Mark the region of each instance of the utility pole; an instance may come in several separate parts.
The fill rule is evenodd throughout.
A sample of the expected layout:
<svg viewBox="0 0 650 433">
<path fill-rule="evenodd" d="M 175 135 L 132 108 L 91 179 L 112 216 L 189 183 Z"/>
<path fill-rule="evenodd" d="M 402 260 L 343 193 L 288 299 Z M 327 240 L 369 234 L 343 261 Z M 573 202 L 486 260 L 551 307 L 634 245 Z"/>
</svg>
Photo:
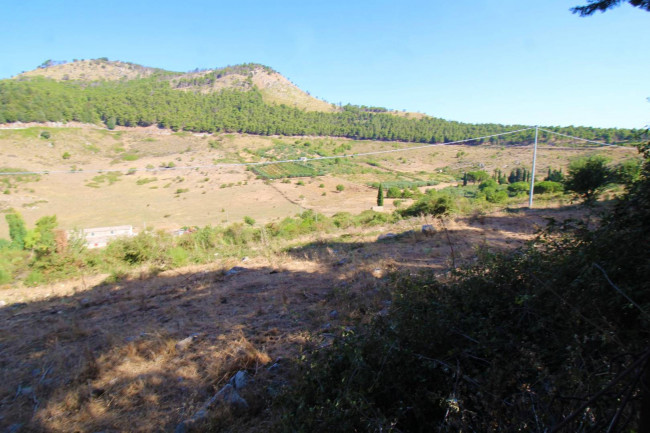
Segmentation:
<svg viewBox="0 0 650 433">
<path fill-rule="evenodd" d="M 538 138 L 538 130 L 539 128 L 536 124 L 535 130 L 535 134 L 534 149 L 532 167 L 530 183 L 529 202 L 529 209 L 532 209 L 533 203 L 533 195 L 535 178 L 536 158 Z"/>
</svg>

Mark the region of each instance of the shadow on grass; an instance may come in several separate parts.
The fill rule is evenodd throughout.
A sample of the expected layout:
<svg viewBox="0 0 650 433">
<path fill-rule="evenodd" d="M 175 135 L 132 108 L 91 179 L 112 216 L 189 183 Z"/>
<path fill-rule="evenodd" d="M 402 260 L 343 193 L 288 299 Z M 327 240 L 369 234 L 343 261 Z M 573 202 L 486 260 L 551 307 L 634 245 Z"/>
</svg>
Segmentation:
<svg viewBox="0 0 650 433">
<path fill-rule="evenodd" d="M 264 374 L 266 364 L 281 358 L 293 358 L 306 349 L 317 347 L 340 329 L 371 318 L 373 313 L 385 308 L 389 294 L 382 290 L 391 271 L 446 271 L 451 263 L 451 243 L 457 263 L 472 261 L 479 246 L 499 249 L 510 248 L 523 242 L 549 214 L 562 215 L 554 210 L 522 210 L 519 215 L 488 216 L 462 219 L 428 236 L 416 230 L 420 227 L 377 241 L 361 241 L 349 234 L 329 242 L 318 241 L 287 250 L 289 262 L 275 267 L 241 264 L 240 269 L 216 269 L 198 272 L 171 271 L 97 286 L 85 291 L 0 308 L 0 426 L 22 425 L 22 431 L 168 431 L 195 411 L 239 369 Z M 521 213 L 528 215 L 528 224 L 521 223 Z M 190 337 L 186 345 L 178 343 Z"/>
</svg>

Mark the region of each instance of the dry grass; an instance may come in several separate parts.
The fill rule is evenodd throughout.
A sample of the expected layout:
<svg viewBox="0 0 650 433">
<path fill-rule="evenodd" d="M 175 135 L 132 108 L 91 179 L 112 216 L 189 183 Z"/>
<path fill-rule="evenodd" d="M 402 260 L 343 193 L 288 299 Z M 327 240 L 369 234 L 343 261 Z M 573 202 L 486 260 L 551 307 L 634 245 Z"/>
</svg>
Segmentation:
<svg viewBox="0 0 650 433">
<path fill-rule="evenodd" d="M 86 60 L 79 60 L 79 61 L 53 66 L 43 69 L 37 69 L 23 73 L 19 75 L 27 77 L 40 76 L 57 80 L 83 80 L 87 81 L 104 80 L 113 80 L 143 78 L 148 76 L 155 72 L 155 68 L 149 68 L 138 65 L 118 61 Z"/>
<path fill-rule="evenodd" d="M 262 224 L 310 209 L 330 215 L 342 211 L 358 213 L 375 205 L 376 191 L 366 186 L 367 183 L 393 179 L 397 176 L 448 179 L 440 170 L 469 170 L 482 166 L 489 172 L 498 167 L 507 172 L 513 167 L 530 165 L 531 147 L 506 148 L 477 146 L 438 146 L 427 149 L 378 156 L 373 159 L 373 166 L 366 164 L 365 159 L 354 159 L 358 167 L 349 174 L 330 175 L 304 180 L 304 186 L 276 181 L 268 184 L 241 167 L 141 172 L 126 176 L 130 168 L 143 169 L 173 162 L 177 166 L 208 166 L 217 161 L 255 160 L 249 151 L 272 146 L 274 138 L 236 134 L 213 135 L 184 133 L 176 134 L 156 128 L 119 128 L 113 131 L 78 125 L 63 127 L 36 126 L 17 130 L 0 129 L 0 158 L 5 166 L 35 170 L 56 170 L 83 169 L 80 173 L 42 175 L 40 181 L 21 184 L 0 196 L 0 210 L 14 208 L 21 212 L 30 227 L 41 216 L 56 214 L 62 229 L 130 224 L 139 229 L 143 226 L 168 229 L 194 225 L 216 225 L 241 221 L 246 215 Z M 324 142 L 329 150 L 346 143 L 352 146 L 352 153 L 406 147 L 410 144 L 307 137 L 282 137 L 281 141 L 291 144 L 297 141 Z M 542 150 L 538 154 L 538 173 L 545 173 L 548 167 L 565 168 L 571 158 L 595 152 L 595 150 Z M 98 174 L 89 171 L 100 169 L 120 170 L 124 174 L 114 183 L 92 181 Z M 637 155 L 635 150 L 615 148 L 606 150 L 614 162 Z M 38 136 L 44 128 L 52 133 L 48 141 Z M 0 224 L 0 237 L 7 237 L 7 224 Z M 123 160 L 124 155 L 138 155 L 135 161 Z M 66 151 L 72 157 L 66 161 L 60 157 Z M 342 193 L 335 191 L 338 184 L 346 186 Z M 392 202 L 387 199 L 387 208 L 392 209 Z M 460 149 L 466 154 L 456 157 Z M 369 170 L 365 175 L 360 169 Z"/>
<path fill-rule="evenodd" d="M 231 412 L 218 411 L 212 415 L 213 428 L 234 431 L 263 431 L 269 420 L 263 411 L 269 397 L 266 388 L 289 377 L 291 372 L 283 369 L 277 378 L 265 368 L 277 359 L 292 359 L 305 350 L 326 345 L 334 332 L 359 321 L 367 321 L 384 308 L 391 295 L 382 289 L 389 274 L 394 271 L 418 272 L 429 269 L 443 275 L 451 264 L 450 245 L 442 231 L 428 237 L 415 231 L 387 241 L 375 242 L 378 232 L 353 230 L 338 238 L 334 235 L 311 237 L 271 261 L 261 256 L 241 264 L 234 260 L 168 271 L 151 277 L 144 269 L 118 284 L 102 284 L 89 278 L 85 290 L 78 281 L 37 289 L 12 288 L 0 292 L 1 299 L 8 304 L 0 309 L 2 369 L 0 376 L 0 418 L 3 424 L 24 423 L 28 430 L 59 432 L 75 431 L 88 432 L 103 430 L 144 432 L 168 430 L 190 416 L 238 370 L 248 370 L 258 381 L 245 395 L 252 402 L 249 415 L 237 420 Z M 560 219 L 581 210 L 527 210 L 516 216 L 505 214 L 482 215 L 446 221 L 457 264 L 473 260 L 478 248 L 503 249 L 521 245 L 550 215 Z M 405 222 L 378 230 L 399 233 L 418 228 L 423 221 Z M 233 264 L 247 268 L 236 276 L 223 275 Z M 191 343 L 178 344 L 192 335 Z"/>
</svg>

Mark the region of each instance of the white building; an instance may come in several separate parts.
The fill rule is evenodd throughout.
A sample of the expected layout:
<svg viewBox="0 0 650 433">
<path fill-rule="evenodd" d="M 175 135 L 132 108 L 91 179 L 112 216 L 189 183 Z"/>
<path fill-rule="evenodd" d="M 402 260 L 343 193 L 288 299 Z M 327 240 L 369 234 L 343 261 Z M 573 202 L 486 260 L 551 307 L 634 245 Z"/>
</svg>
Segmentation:
<svg viewBox="0 0 650 433">
<path fill-rule="evenodd" d="M 104 227 L 90 228 L 75 232 L 68 232 L 68 238 L 81 235 L 85 240 L 87 248 L 92 249 L 105 247 L 110 241 L 120 237 L 129 237 L 134 235 L 133 227 L 129 225 L 119 226 Z"/>
</svg>

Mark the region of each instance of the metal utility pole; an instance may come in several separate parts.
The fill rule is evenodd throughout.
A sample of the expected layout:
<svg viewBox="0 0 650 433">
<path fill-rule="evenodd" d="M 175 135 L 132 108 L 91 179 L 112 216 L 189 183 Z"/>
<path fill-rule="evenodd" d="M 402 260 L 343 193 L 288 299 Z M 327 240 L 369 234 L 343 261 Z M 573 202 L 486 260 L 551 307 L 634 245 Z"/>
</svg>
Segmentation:
<svg viewBox="0 0 650 433">
<path fill-rule="evenodd" d="M 535 178 L 536 158 L 538 139 L 538 131 L 539 127 L 535 125 L 535 134 L 534 149 L 532 167 L 531 178 L 530 182 L 529 203 L 529 208 L 532 209 L 533 203 L 533 195 Z"/>
</svg>

